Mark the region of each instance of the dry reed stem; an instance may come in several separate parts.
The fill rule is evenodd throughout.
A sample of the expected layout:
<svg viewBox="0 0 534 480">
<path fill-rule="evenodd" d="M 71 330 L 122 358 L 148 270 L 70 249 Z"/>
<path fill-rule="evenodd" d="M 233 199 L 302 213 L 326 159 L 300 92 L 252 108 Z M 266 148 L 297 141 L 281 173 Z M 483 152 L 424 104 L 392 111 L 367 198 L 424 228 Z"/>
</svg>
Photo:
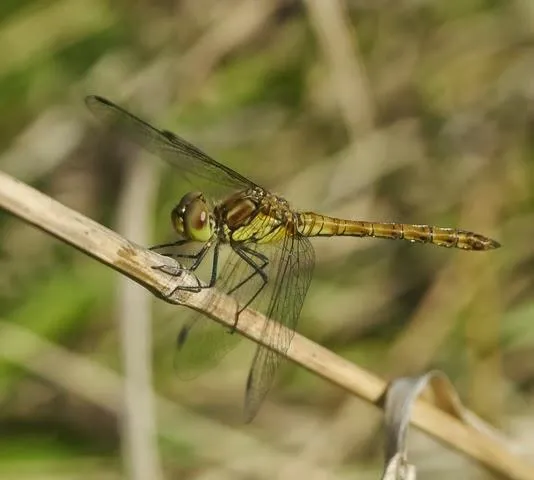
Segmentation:
<svg viewBox="0 0 534 480">
<path fill-rule="evenodd" d="M 179 303 L 198 310 L 202 307 L 209 292 L 205 291 L 194 294 L 173 290 L 182 285 L 197 285 L 195 277 L 186 270 L 180 270 L 180 276 L 170 276 L 154 268 L 166 263 L 177 268 L 177 263 L 169 264 L 166 258 L 136 245 L 117 234 L 19 181 L 0 172 L 0 206 L 29 223 L 53 235 L 134 280 L 158 296 L 172 303 Z M 530 480 L 534 478 L 534 467 L 512 454 L 501 444 L 464 424 L 459 420 L 424 401 L 418 401 L 414 406 L 411 423 L 446 444 L 468 455 L 493 470 L 513 479 Z M 374 404 L 378 404 L 386 386 L 384 381 L 296 333 L 286 354 L 287 358 L 336 385 Z M 234 301 L 229 298 L 226 303 L 224 294 L 216 294 L 219 298 L 211 302 L 203 311 L 218 322 L 232 327 L 234 318 Z M 245 336 L 260 344 L 264 316 L 251 310 L 244 310 L 236 330 Z"/>
</svg>

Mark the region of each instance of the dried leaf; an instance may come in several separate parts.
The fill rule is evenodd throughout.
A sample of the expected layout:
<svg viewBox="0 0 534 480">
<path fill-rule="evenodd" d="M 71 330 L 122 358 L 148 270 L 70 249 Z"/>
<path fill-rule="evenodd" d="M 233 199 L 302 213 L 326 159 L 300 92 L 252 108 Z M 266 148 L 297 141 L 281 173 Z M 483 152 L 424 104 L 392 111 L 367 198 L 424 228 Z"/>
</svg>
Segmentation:
<svg viewBox="0 0 534 480">
<path fill-rule="evenodd" d="M 455 389 L 446 375 L 439 371 L 432 371 L 424 375 L 416 377 L 402 377 L 391 382 L 385 395 L 385 427 L 386 431 L 385 464 L 383 479 L 408 479 L 415 478 L 415 467 L 407 463 L 407 450 L 406 441 L 411 414 L 412 406 L 420 395 L 424 395 L 426 399 L 438 407 L 466 424 L 510 449 L 510 444 L 498 431 L 463 406 Z"/>
</svg>

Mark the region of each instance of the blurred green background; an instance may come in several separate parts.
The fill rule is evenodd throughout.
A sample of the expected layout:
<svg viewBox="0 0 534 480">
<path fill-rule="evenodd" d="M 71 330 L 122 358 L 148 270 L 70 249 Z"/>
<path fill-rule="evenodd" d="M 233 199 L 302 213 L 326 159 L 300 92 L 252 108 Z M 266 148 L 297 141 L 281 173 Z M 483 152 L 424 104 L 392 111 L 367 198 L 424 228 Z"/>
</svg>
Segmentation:
<svg viewBox="0 0 534 480">
<path fill-rule="evenodd" d="M 534 3 L 530 0 L 323 1 L 257 0 L 149 0 L 107 2 L 103 0 L 3 0 L 0 7 L 0 168 L 145 246 L 173 239 L 168 212 L 187 190 L 179 175 L 145 155 L 135 162 L 136 151 L 107 136 L 83 106 L 84 95 L 98 93 L 191 140 L 219 160 L 289 199 L 294 207 L 346 218 L 432 224 L 478 231 L 499 240 L 504 248 L 490 253 L 471 253 L 375 239 L 316 239 L 317 267 L 298 331 L 386 379 L 440 368 L 451 377 L 467 406 L 511 435 L 523 456 L 533 459 L 534 432 L 534 211 L 533 150 L 534 102 Z M 286 365 L 254 423 L 242 425 L 241 409 L 244 384 L 254 347 L 244 342 L 214 369 L 188 383 L 173 376 L 172 355 L 180 320 L 188 313 L 153 299 L 95 261 L 3 212 L 0 217 L 0 479 L 230 478 L 378 478 L 381 462 L 380 412 L 293 365 Z M 412 461 L 431 478 L 491 478 L 476 466 L 418 433 L 414 435 Z M 123 397 L 123 372 L 129 372 Z"/>
</svg>

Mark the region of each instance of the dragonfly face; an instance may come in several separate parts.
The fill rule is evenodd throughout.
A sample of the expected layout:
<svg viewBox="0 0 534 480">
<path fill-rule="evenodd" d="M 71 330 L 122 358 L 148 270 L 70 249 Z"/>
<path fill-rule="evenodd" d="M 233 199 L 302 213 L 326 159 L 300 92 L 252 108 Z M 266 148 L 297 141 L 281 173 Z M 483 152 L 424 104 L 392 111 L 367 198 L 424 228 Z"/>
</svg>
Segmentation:
<svg viewBox="0 0 534 480">
<path fill-rule="evenodd" d="M 190 192 L 183 196 L 178 205 L 172 210 L 171 215 L 172 225 L 179 235 L 188 240 L 196 242 L 207 242 L 212 238 L 214 231 L 214 219 L 206 200 L 201 192 Z"/>
</svg>

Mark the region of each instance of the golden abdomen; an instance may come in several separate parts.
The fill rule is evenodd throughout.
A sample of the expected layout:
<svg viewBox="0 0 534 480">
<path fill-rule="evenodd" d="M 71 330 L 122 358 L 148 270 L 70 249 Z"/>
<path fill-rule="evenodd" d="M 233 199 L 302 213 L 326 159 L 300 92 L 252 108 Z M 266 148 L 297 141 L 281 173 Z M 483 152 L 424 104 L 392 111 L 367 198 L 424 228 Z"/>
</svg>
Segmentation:
<svg viewBox="0 0 534 480">
<path fill-rule="evenodd" d="M 469 231 L 434 226 L 397 223 L 388 223 L 345 220 L 321 215 L 310 212 L 299 213 L 297 225 L 298 232 L 302 235 L 307 237 L 330 236 L 372 237 L 390 239 L 400 239 L 412 242 L 431 243 L 438 246 L 457 248 L 467 250 L 489 250 L 497 248 L 501 245 L 491 238 Z"/>
</svg>

